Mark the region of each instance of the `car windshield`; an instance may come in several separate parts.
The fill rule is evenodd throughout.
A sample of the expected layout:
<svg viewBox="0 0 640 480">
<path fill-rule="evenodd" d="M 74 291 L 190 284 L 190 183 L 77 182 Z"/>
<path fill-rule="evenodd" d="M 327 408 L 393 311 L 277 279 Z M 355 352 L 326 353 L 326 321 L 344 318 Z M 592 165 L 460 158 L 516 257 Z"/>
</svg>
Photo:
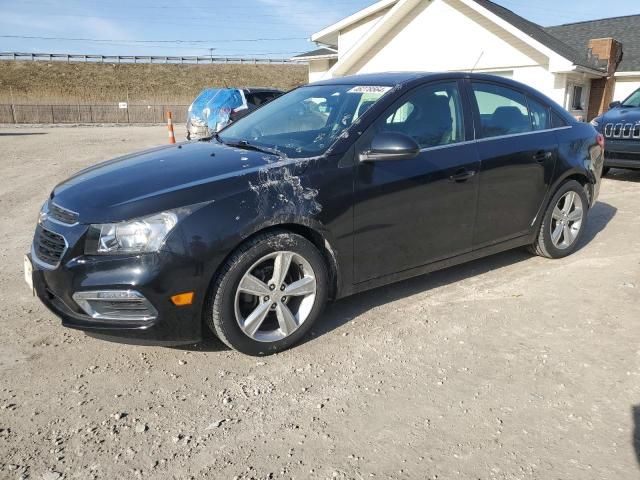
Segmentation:
<svg viewBox="0 0 640 480">
<path fill-rule="evenodd" d="M 323 155 L 343 131 L 348 128 L 392 87 L 387 86 L 323 85 L 302 87 L 280 97 L 223 130 L 218 137 L 222 143 L 243 144 L 267 150 L 276 150 L 290 158 L 299 158 Z"/>
<path fill-rule="evenodd" d="M 640 88 L 633 93 L 625 100 L 622 102 L 623 106 L 628 107 L 640 107 Z"/>
</svg>

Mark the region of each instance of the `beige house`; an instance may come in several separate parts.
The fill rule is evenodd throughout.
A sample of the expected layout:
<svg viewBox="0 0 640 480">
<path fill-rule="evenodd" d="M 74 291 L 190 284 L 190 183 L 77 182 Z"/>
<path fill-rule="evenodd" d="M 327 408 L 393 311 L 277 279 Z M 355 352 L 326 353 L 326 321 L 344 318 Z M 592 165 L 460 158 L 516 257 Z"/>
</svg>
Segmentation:
<svg viewBox="0 0 640 480">
<path fill-rule="evenodd" d="M 309 81 L 361 73 L 388 71 L 476 71 L 508 77 L 539 89 L 580 118 L 589 119 L 604 111 L 612 100 L 623 99 L 640 85 L 640 15 L 543 28 L 488 0 L 382 0 L 312 35 L 311 39 L 319 48 L 293 58 L 309 63 Z"/>
</svg>

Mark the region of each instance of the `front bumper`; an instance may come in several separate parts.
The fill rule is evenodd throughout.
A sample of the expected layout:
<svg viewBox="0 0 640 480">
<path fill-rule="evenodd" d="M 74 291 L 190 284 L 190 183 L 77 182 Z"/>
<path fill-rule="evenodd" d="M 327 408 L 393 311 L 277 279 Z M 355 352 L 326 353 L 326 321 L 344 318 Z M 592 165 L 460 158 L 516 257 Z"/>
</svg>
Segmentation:
<svg viewBox="0 0 640 480">
<path fill-rule="evenodd" d="M 204 277 L 202 266 L 191 259 L 168 252 L 162 252 L 124 257 L 92 257 L 81 255 L 76 256 L 72 245 L 57 268 L 46 268 L 35 259 L 33 251 L 28 255 L 33 266 L 33 283 L 36 294 L 46 307 L 62 320 L 63 326 L 81 330 L 104 339 L 137 344 L 169 345 L 192 344 L 201 341 L 203 337 L 202 320 L 202 311 L 208 283 Z M 76 292 L 96 290 L 135 290 L 141 293 L 153 306 L 157 312 L 155 318 L 148 320 L 117 320 L 93 318 L 85 313 L 71 296 Z M 185 306 L 176 306 L 170 301 L 171 296 L 187 291 L 195 292 L 193 304 Z"/>
<path fill-rule="evenodd" d="M 640 140 L 619 140 L 607 139 L 605 149 L 605 167 L 627 168 L 634 169 L 640 169 Z"/>
</svg>

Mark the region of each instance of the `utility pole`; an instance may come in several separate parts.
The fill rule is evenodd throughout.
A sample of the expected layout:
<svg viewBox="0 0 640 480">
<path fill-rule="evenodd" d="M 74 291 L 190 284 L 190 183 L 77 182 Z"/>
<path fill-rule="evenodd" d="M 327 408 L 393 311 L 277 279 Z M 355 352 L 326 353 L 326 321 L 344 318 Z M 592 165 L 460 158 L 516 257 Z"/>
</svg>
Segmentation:
<svg viewBox="0 0 640 480">
<path fill-rule="evenodd" d="M 213 51 L 217 49 L 215 48 L 209 48 L 210 58 L 211 63 L 213 63 Z"/>
</svg>

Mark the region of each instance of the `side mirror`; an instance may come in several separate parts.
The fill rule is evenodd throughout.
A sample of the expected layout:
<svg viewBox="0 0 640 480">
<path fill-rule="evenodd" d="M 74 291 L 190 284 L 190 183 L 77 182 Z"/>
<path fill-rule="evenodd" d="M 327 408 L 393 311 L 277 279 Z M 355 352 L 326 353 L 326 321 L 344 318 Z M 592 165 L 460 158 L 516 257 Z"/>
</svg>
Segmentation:
<svg viewBox="0 0 640 480">
<path fill-rule="evenodd" d="M 373 137 L 370 149 L 360 153 L 360 161 L 363 162 L 392 160 L 406 160 L 416 158 L 420 152 L 420 147 L 412 138 L 404 134 L 395 132 L 380 132 Z"/>
<path fill-rule="evenodd" d="M 609 104 L 610 109 L 613 109 L 621 106 L 622 103 L 619 101 L 614 101 Z"/>
</svg>

